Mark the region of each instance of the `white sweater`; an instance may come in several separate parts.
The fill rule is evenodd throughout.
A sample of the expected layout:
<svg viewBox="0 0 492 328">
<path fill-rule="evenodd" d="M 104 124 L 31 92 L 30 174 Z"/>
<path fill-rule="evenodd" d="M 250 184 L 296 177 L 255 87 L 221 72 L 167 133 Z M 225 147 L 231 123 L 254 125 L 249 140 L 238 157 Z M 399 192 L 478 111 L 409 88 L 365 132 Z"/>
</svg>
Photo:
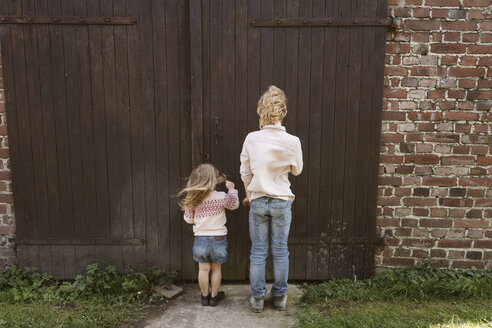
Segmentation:
<svg viewBox="0 0 492 328">
<path fill-rule="evenodd" d="M 202 203 L 193 210 L 185 209 L 184 218 L 185 221 L 190 224 L 194 224 L 193 229 L 195 236 L 220 236 L 227 235 L 227 229 L 225 225 L 227 221 L 225 211 L 226 208 L 232 210 L 237 209 L 239 205 L 238 192 L 236 189 L 230 189 L 227 194 L 223 192 L 213 191 L 206 197 Z"/>
<path fill-rule="evenodd" d="M 299 138 L 286 132 L 284 126 L 270 125 L 266 125 L 262 130 L 249 133 L 244 142 L 241 157 L 241 165 L 240 170 L 242 182 L 249 182 L 248 190 L 248 196 L 250 201 L 260 197 L 265 196 L 293 201 L 295 197 L 290 188 L 290 182 L 288 178 L 289 172 L 297 176 L 302 172 L 303 165 L 301 144 Z"/>
</svg>

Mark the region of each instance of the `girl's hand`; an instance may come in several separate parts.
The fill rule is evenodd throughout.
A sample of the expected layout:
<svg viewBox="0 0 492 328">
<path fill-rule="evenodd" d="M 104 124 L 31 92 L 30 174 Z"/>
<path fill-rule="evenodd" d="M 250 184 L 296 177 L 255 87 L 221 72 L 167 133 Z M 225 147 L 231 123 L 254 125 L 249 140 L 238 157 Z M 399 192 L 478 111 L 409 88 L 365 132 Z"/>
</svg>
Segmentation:
<svg viewBox="0 0 492 328">
<path fill-rule="evenodd" d="M 243 206 L 249 207 L 250 206 L 250 202 L 248 197 L 246 196 L 243 200 L 242 202 Z"/>
<path fill-rule="evenodd" d="M 225 183 L 225 185 L 228 190 L 233 189 L 235 188 L 235 184 L 232 182 L 227 180 Z"/>
</svg>

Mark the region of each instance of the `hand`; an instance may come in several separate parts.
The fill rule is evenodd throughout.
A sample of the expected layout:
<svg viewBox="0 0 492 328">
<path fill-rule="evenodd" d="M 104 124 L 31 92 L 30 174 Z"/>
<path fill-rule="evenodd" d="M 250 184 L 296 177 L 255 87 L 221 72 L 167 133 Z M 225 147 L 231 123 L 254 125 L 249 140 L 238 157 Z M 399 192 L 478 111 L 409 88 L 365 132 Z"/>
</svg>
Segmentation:
<svg viewBox="0 0 492 328">
<path fill-rule="evenodd" d="M 235 188 L 235 184 L 232 182 L 228 180 L 225 183 L 225 185 L 228 190 L 233 189 Z"/>
<path fill-rule="evenodd" d="M 242 202 L 243 206 L 249 207 L 250 206 L 250 202 L 248 197 L 245 197 Z"/>
</svg>

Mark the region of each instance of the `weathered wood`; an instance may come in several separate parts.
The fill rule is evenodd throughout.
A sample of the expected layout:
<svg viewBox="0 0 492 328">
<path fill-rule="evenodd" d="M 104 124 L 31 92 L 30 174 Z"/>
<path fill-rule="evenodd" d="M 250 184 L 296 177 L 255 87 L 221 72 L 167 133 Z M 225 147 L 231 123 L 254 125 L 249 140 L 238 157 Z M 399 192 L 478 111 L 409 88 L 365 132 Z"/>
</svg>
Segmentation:
<svg viewBox="0 0 492 328">
<path fill-rule="evenodd" d="M 130 17 L 96 17 L 82 16 L 78 17 L 66 16 L 40 16 L 30 15 L 28 16 L 4 16 L 0 17 L 0 24 L 42 24 L 65 25 L 126 25 L 137 24 L 137 19 Z"/>
<path fill-rule="evenodd" d="M 81 238 L 59 239 L 50 238 L 42 239 L 16 239 L 16 244 L 21 245 L 131 245 L 136 246 L 145 244 L 145 240 L 140 238 Z"/>
</svg>

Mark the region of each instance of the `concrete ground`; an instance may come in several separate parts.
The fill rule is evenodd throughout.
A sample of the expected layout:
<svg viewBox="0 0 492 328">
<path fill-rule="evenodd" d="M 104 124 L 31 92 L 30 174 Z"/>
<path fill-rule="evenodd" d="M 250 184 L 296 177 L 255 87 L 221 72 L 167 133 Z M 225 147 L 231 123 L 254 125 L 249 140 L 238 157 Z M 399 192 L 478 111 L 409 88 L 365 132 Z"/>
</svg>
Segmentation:
<svg viewBox="0 0 492 328">
<path fill-rule="evenodd" d="M 248 299 L 250 292 L 249 285 L 241 284 L 224 284 L 221 289 L 226 293 L 226 297 L 217 307 L 201 306 L 199 296 L 201 294 L 197 283 L 192 285 L 184 285 L 184 291 L 182 295 L 171 301 L 169 307 L 162 313 L 147 321 L 145 328 L 186 328 L 190 327 L 211 328 L 225 327 L 246 328 L 253 328 L 269 327 L 267 328 L 293 327 L 296 323 L 296 317 L 297 305 L 303 292 L 295 285 L 289 285 L 288 294 L 288 303 L 286 311 L 276 311 L 273 305 L 273 301 L 270 293 L 268 293 L 265 302 L 265 306 L 262 313 L 253 313 L 250 309 Z M 271 284 L 266 287 L 271 290 Z"/>
</svg>

